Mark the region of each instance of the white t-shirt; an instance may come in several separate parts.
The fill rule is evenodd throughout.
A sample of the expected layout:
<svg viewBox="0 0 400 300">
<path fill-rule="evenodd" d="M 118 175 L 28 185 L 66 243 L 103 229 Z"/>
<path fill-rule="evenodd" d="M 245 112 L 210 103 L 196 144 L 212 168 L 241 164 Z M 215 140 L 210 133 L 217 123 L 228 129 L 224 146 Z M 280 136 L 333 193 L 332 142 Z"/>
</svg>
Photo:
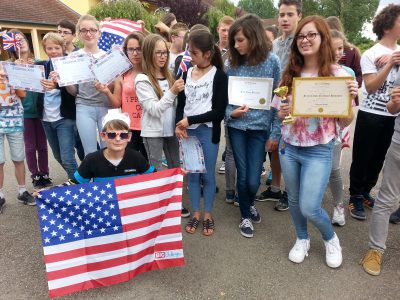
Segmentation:
<svg viewBox="0 0 400 300">
<path fill-rule="evenodd" d="M 175 64 L 176 59 L 179 55 L 179 53 L 174 53 L 170 52 L 169 55 L 169 64 L 168 66 L 170 71 L 174 74 Z"/>
<path fill-rule="evenodd" d="M 212 110 L 213 83 L 213 82 L 217 69 L 214 65 L 207 73 L 200 78 L 195 81 L 192 76 L 193 67 L 188 70 L 184 93 L 185 91 L 186 101 L 184 111 L 184 117 L 199 115 L 208 112 Z M 192 124 L 187 128 L 192 129 L 196 128 L 201 124 Z M 212 128 L 212 122 L 203 123 Z"/>
<path fill-rule="evenodd" d="M 173 106 L 167 109 L 164 113 L 163 134 L 164 137 L 169 137 L 174 136 L 175 128 L 175 107 Z M 159 79 L 158 81 L 162 90 L 164 93 L 170 89 L 169 84 L 167 79 Z"/>
<path fill-rule="evenodd" d="M 363 100 L 359 110 L 380 115 L 387 116 L 394 116 L 388 112 L 386 106 L 387 103 L 390 99 L 390 91 L 393 87 L 394 83 L 396 79 L 400 74 L 399 67 L 393 67 L 386 79 L 382 85 L 375 93 L 369 94 L 365 88 L 365 84 L 364 80 L 362 86 Z M 400 46 L 395 50 L 388 48 L 379 43 L 378 43 L 366 51 L 365 51 L 361 58 L 360 62 L 363 75 L 367 74 L 378 73 L 380 69 L 377 69 L 375 63 L 376 59 L 384 55 L 390 55 L 394 52 L 400 50 Z"/>
</svg>

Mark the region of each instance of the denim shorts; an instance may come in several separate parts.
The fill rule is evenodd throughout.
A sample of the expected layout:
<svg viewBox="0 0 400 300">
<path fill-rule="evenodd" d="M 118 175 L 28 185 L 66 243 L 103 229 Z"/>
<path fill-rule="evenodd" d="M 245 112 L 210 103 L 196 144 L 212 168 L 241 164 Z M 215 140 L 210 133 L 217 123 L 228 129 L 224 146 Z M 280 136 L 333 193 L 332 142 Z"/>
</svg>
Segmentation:
<svg viewBox="0 0 400 300">
<path fill-rule="evenodd" d="M 25 157 L 24 140 L 23 131 L 17 131 L 19 132 L 1 133 L 0 134 L 0 164 L 4 163 L 5 161 L 4 141 L 6 136 L 7 138 L 10 150 L 10 156 L 12 161 L 17 161 L 15 162 L 24 161 Z"/>
</svg>

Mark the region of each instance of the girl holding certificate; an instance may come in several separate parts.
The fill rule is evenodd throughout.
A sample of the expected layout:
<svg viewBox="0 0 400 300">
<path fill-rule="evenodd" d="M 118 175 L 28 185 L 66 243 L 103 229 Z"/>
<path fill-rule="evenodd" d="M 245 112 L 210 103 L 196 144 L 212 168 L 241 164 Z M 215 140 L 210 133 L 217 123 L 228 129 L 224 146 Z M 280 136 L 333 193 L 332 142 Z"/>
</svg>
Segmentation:
<svg viewBox="0 0 400 300">
<path fill-rule="evenodd" d="M 32 91 L 27 91 L 23 102 L 24 112 L 24 136 L 26 159 L 28 168 L 31 174 L 32 184 L 34 188 L 43 188 L 52 185 L 51 179 L 49 177 L 48 155 L 48 151 L 45 132 L 41 121 L 37 107 L 38 96 L 39 94 Z M 12 61 L 23 64 L 34 64 L 35 62 L 34 56 L 31 52 L 29 46 L 28 41 L 24 34 L 14 28 L 8 31 L 20 35 L 20 46 L 17 51 L 13 51 L 9 52 Z"/>
<path fill-rule="evenodd" d="M 75 85 L 67 86 L 68 92 L 76 97 L 76 123 L 83 146 L 85 155 L 97 151 L 97 140 L 98 132 L 101 132 L 102 128 L 102 119 L 107 114 L 108 110 L 111 106 L 106 95 L 96 89 L 93 82 L 86 82 Z M 74 52 L 70 55 L 86 54 L 95 59 L 102 56 L 106 53 L 98 47 L 98 41 L 100 37 L 100 26 L 98 21 L 91 15 L 82 15 L 77 24 L 77 30 L 80 38 L 84 45 L 83 49 Z M 99 138 L 101 148 L 105 147 L 105 143 Z"/>
<path fill-rule="evenodd" d="M 261 218 L 254 204 L 256 193 L 259 187 L 262 167 L 265 156 L 265 147 L 267 142 L 269 151 L 277 150 L 280 131 L 280 126 L 275 107 L 269 110 L 259 109 L 250 109 L 245 103 L 241 106 L 229 104 L 225 113 L 225 117 L 237 170 L 237 186 L 241 216 L 241 221 L 239 226 L 242 236 L 252 238 L 254 229 L 252 223 L 261 223 Z M 254 15 L 247 15 L 236 20 L 231 27 L 229 33 L 229 45 L 230 57 L 227 61 L 228 65 L 226 69 L 228 76 L 245 77 L 256 77 L 273 78 L 273 90 L 277 87 L 280 77 L 280 65 L 278 57 L 271 52 L 272 44 L 267 38 L 260 19 Z M 263 100 L 268 102 L 272 98 L 272 94 Z"/>
<path fill-rule="evenodd" d="M 121 108 L 122 111 L 128 113 L 131 121 L 130 127 L 132 134 L 131 140 L 128 144 L 128 147 L 141 152 L 144 157 L 147 158 L 147 154 L 143 142 L 141 135 L 141 127 L 140 123 L 141 121 L 142 109 L 139 103 L 134 84 L 134 80 L 138 74 L 142 73 L 142 58 L 141 49 L 144 37 L 141 32 L 133 32 L 127 36 L 122 47 L 125 54 L 133 65 L 133 68 L 128 71 L 124 74 L 116 79 L 114 83 L 114 91 L 112 92 L 107 86 L 97 82 L 96 87 L 98 90 L 106 94 L 111 104 L 115 108 Z"/>
<path fill-rule="evenodd" d="M 228 98 L 227 93 L 228 78 L 223 71 L 223 63 L 220 51 L 208 29 L 198 29 L 190 32 L 188 39 L 188 50 L 192 59 L 192 67 L 182 76 L 185 80 L 185 91 L 179 94 L 176 115 L 176 127 L 175 131 L 178 138 L 187 138 L 187 136 L 196 136 L 199 140 L 203 150 L 206 169 L 206 173 L 188 173 L 188 180 L 190 199 L 192 206 L 192 217 L 185 228 L 188 233 L 194 233 L 199 225 L 200 213 L 201 183 L 203 183 L 204 203 L 203 234 L 207 236 L 214 234 L 214 222 L 211 213 L 215 196 L 216 185 L 215 168 L 218 152 L 221 128 L 221 121 L 223 120 Z"/>
<path fill-rule="evenodd" d="M 289 253 L 289 260 L 296 263 L 301 263 L 308 254 L 310 242 L 307 226 L 309 220 L 321 233 L 326 249 L 326 262 L 329 267 L 336 268 L 342 264 L 342 253 L 338 237 L 334 231 L 328 215 L 321 206 L 323 198 L 329 179 L 332 163 L 332 152 L 335 138 L 337 134 L 337 124 L 342 128 L 349 125 L 353 119 L 353 115 L 349 118 L 318 118 L 296 117 L 293 123 L 282 125 L 282 138 L 280 146 L 280 156 L 281 166 L 288 194 L 289 208 L 296 231 L 297 240 Z M 330 31 L 324 19 L 318 16 L 311 16 L 303 19 L 299 24 L 295 34 L 295 40 L 292 47 L 288 66 L 282 76 L 281 86 L 289 86 L 289 94 L 286 99 L 291 103 L 291 90 L 293 77 L 312 77 L 349 76 L 340 66 L 335 65 L 335 58 Z M 281 103 L 278 116 L 283 119 L 290 114 L 290 104 Z M 358 88 L 356 81 L 348 81 L 348 88 L 352 98 L 356 97 Z M 276 96 L 273 101 L 273 106 L 279 107 L 280 99 Z"/>
<path fill-rule="evenodd" d="M 135 81 L 135 87 L 138 98 L 143 110 L 141 122 L 141 132 L 148 157 L 150 165 L 155 166 L 157 170 L 162 170 L 162 152 L 164 151 L 168 164 L 168 168 L 175 168 L 180 166 L 178 141 L 175 135 L 175 118 L 176 96 L 184 89 L 184 82 L 181 78 L 175 81 L 172 74 L 168 68 L 169 53 L 166 41 L 160 35 L 151 34 L 146 37 L 143 42 L 142 53 L 142 63 L 143 73 L 136 76 Z"/>
</svg>

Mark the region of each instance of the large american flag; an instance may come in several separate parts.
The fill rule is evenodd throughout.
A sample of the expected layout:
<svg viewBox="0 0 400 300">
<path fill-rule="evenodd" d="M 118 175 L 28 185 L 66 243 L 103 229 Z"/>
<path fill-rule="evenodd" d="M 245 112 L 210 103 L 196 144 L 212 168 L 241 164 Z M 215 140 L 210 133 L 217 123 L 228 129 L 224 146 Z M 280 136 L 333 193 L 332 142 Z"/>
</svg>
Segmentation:
<svg viewBox="0 0 400 300">
<path fill-rule="evenodd" d="M 98 44 L 100 49 L 107 51 L 113 47 L 111 46 L 118 45 L 122 45 L 124 40 L 131 32 L 136 31 L 142 31 L 142 26 L 137 22 L 125 19 L 114 19 L 116 20 L 104 21 L 100 22 L 101 32 L 101 37 Z"/>
<path fill-rule="evenodd" d="M 50 297 L 55 297 L 95 287 L 114 284 L 128 280 L 143 272 L 151 270 L 184 265 L 181 228 L 181 208 L 183 177 L 180 169 L 170 169 L 154 173 L 106 181 L 62 187 L 41 192 L 37 200 L 48 283 Z"/>
<path fill-rule="evenodd" d="M 3 44 L 3 49 L 9 51 L 18 51 L 18 48 L 20 48 L 20 39 L 23 37 L 18 33 L 8 32 L 3 32 L 1 38 L 2 36 Z"/>
</svg>

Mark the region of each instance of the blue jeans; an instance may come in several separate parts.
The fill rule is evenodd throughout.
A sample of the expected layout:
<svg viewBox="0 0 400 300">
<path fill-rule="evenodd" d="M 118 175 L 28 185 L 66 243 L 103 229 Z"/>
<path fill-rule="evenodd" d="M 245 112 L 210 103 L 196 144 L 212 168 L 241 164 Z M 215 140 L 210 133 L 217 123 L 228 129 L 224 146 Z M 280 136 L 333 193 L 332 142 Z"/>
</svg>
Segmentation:
<svg viewBox="0 0 400 300">
<path fill-rule="evenodd" d="M 97 129 L 99 133 L 102 131 L 102 121 L 104 117 L 108 111 L 108 107 L 101 107 L 91 106 L 80 104 L 76 104 L 76 125 L 81 139 L 85 154 L 85 156 L 93 152 L 97 151 L 97 138 L 98 136 Z M 100 139 L 100 147 L 103 148 L 105 147 L 105 143 Z"/>
<path fill-rule="evenodd" d="M 241 214 L 242 218 L 251 218 L 250 206 L 254 205 L 254 200 L 260 184 L 260 179 L 262 167 L 265 155 L 265 144 L 269 135 L 269 131 L 263 130 L 248 130 L 246 131 L 228 127 L 228 132 L 232 148 L 237 171 L 237 187 Z"/>
<path fill-rule="evenodd" d="M 77 169 L 77 163 L 75 157 L 75 124 L 75 120 L 69 119 L 64 118 L 54 122 L 49 122 L 43 121 L 43 126 L 46 136 L 55 158 L 61 165 L 67 173 L 70 179 L 74 178 L 74 174 Z"/>
<path fill-rule="evenodd" d="M 189 136 L 196 136 L 200 141 L 203 151 L 206 169 L 207 173 L 189 173 L 188 176 L 189 193 L 193 212 L 200 212 L 200 201 L 201 191 L 200 184 L 202 178 L 204 201 L 204 208 L 205 212 L 211 212 L 215 196 L 216 187 L 215 168 L 218 152 L 219 144 L 212 144 L 212 129 L 203 123 L 195 129 L 188 129 L 187 132 Z"/>
<path fill-rule="evenodd" d="M 335 235 L 328 215 L 321 205 L 331 172 L 332 161 L 333 141 L 328 143 L 309 147 L 300 147 L 287 144 L 282 141 L 280 147 L 280 159 L 281 167 L 288 195 L 289 208 L 296 231 L 297 239 L 308 239 L 307 220 L 316 226 L 321 233 L 324 240 L 328 241 Z"/>
</svg>

